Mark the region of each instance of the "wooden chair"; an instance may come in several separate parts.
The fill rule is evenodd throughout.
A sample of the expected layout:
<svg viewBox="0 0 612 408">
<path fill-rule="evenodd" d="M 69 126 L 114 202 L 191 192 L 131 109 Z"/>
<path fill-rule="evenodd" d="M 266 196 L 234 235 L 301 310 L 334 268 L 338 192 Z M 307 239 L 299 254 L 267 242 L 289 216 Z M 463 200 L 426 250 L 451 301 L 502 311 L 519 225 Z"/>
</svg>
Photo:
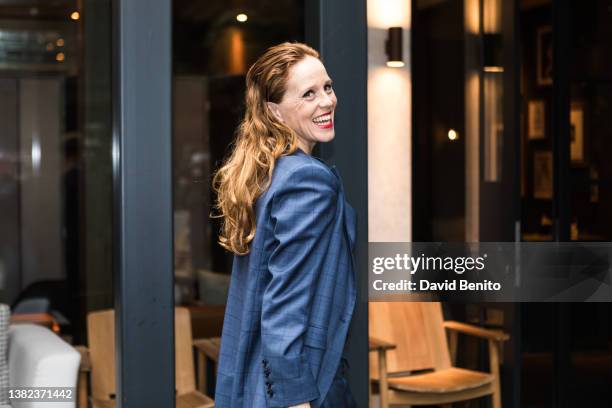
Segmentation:
<svg viewBox="0 0 612 408">
<path fill-rule="evenodd" d="M 108 358 L 115 355 L 114 310 L 105 310 L 91 313 L 87 317 L 89 349 L 80 348 L 81 353 L 87 353 L 90 370 L 91 390 L 91 401 L 94 408 L 115 408 L 115 358 Z M 190 315 L 187 309 L 179 307 L 175 309 L 175 366 L 176 408 L 214 408 L 213 400 L 195 389 L 195 373 L 193 359 L 193 348 Z M 85 408 L 80 403 L 78 408 Z M 82 380 L 78 383 L 82 385 Z"/>
<path fill-rule="evenodd" d="M 374 386 L 378 386 L 382 408 L 395 404 L 422 405 L 443 405 L 490 395 L 493 402 L 493 408 L 501 408 L 501 399 L 499 369 L 500 343 L 509 339 L 509 335 L 497 330 L 491 330 L 457 322 L 443 320 L 441 304 L 430 302 L 370 302 L 369 307 L 370 349 L 370 377 Z M 445 329 L 449 330 L 451 351 L 454 358 L 457 342 L 457 334 L 462 333 L 482 338 L 488 341 L 490 372 L 482 372 L 458 368 L 452 365 Z"/>
<path fill-rule="evenodd" d="M 220 349 L 220 337 L 210 337 L 212 338 L 193 339 L 194 346 L 198 351 L 198 389 L 206 393 L 208 384 L 207 377 L 207 368 L 208 364 L 212 364 L 213 370 L 216 376 Z"/>
</svg>

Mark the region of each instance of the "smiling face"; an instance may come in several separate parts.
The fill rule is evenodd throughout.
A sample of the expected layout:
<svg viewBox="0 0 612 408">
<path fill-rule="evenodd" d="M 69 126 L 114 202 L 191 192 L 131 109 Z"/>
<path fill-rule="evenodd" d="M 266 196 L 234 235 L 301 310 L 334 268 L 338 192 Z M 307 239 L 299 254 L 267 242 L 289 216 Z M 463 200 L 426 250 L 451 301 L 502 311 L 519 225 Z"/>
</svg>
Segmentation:
<svg viewBox="0 0 612 408">
<path fill-rule="evenodd" d="M 290 68 L 285 91 L 282 100 L 278 103 L 268 102 L 268 106 L 276 118 L 294 131 L 298 137 L 298 146 L 309 155 L 316 142 L 329 142 L 335 137 L 334 126 L 334 112 L 337 102 L 336 96 L 332 87 L 332 82 L 320 60 L 311 56 L 307 56 Z"/>
</svg>

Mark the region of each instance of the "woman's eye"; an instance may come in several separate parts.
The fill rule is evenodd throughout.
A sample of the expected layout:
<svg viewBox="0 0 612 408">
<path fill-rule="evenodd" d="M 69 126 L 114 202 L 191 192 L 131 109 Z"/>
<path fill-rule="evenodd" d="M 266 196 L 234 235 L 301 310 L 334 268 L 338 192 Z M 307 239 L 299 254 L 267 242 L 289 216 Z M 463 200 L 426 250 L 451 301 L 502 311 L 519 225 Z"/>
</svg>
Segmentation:
<svg viewBox="0 0 612 408">
<path fill-rule="evenodd" d="M 314 96 L 314 92 L 311 90 L 310 90 L 305 93 L 304 93 L 303 97 L 308 98 Z"/>
<path fill-rule="evenodd" d="M 328 91 L 328 93 L 332 91 L 332 89 L 333 89 L 331 84 L 326 84 L 324 88 L 327 93 Z"/>
</svg>

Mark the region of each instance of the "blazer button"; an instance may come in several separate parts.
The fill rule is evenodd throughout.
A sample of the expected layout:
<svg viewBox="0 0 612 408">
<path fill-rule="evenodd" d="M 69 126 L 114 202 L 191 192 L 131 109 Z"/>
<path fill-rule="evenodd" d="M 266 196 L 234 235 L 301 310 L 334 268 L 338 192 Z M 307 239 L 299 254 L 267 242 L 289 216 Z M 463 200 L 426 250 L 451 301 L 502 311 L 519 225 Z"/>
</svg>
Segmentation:
<svg viewBox="0 0 612 408">
<path fill-rule="evenodd" d="M 264 373 L 267 378 L 270 375 L 271 371 L 269 368 L 265 368 Z"/>
<path fill-rule="evenodd" d="M 266 366 L 267 366 L 268 362 L 266 359 L 263 359 L 262 362 L 263 365 Z"/>
</svg>

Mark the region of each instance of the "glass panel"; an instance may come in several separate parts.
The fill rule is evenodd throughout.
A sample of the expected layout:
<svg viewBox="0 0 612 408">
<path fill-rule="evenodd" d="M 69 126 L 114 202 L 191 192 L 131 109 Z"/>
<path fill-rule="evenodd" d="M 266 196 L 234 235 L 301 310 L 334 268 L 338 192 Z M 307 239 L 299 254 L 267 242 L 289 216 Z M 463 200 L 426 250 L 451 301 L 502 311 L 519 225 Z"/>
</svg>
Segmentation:
<svg viewBox="0 0 612 408">
<path fill-rule="evenodd" d="M 512 189 L 514 169 L 508 167 L 514 136 L 504 127 L 504 102 L 514 92 L 505 92 L 508 85 L 505 63 L 510 50 L 504 49 L 504 34 L 509 31 L 503 25 L 511 19 L 503 17 L 502 9 L 504 2 L 497 0 L 432 1 L 416 0 L 413 4 L 412 56 L 411 60 L 414 109 L 413 154 L 413 205 L 414 241 L 446 241 L 469 242 L 509 240 L 507 230 L 512 230 L 514 206 L 512 197 L 505 193 Z M 490 305 L 476 304 L 466 305 L 444 304 L 445 317 L 507 331 L 514 323 L 513 305 L 497 304 Z M 466 338 L 461 340 L 457 355 L 458 366 L 488 371 L 476 340 Z M 510 375 L 502 375 L 503 387 L 511 388 L 513 380 Z M 511 351 L 503 357 L 511 362 Z"/>
<path fill-rule="evenodd" d="M 281 1 L 251 0 L 238 3 L 204 2 L 193 0 L 174 0 L 173 5 L 173 108 L 175 259 L 175 304 L 187 306 L 191 316 L 193 339 L 220 337 L 233 256 L 217 243 L 220 226 L 218 220 L 209 217 L 215 197 L 211 189 L 212 174 L 228 152 L 236 129 L 242 117 L 246 70 L 268 47 L 284 41 L 304 41 L 304 6 L 302 0 L 287 0 Z M 211 396 L 214 388 L 211 381 L 199 388 Z"/>
<path fill-rule="evenodd" d="M 612 241 L 612 207 L 610 189 L 605 187 L 612 177 L 612 166 L 609 159 L 612 146 L 609 135 L 609 121 L 612 116 L 612 36 L 610 3 L 605 1 L 596 1 L 586 4 L 572 0 L 570 4 L 570 29 L 573 34 L 570 38 L 570 53 L 568 57 L 570 74 L 570 140 L 571 214 L 571 239 L 579 241 Z"/>
<path fill-rule="evenodd" d="M 59 343 L 58 348 L 66 348 L 66 353 L 79 356 L 72 346 L 87 344 L 87 317 L 90 312 L 112 307 L 112 213 L 111 118 L 110 1 L 64 0 L 50 2 L 8 0 L 0 4 L 0 231 L 0 301 L 12 306 L 10 341 L 20 342 L 27 340 L 18 333 L 27 333 L 28 346 L 22 349 L 12 346 L 8 353 L 18 353 L 17 361 L 26 361 L 26 354 L 45 353 L 45 345 L 60 337 L 68 343 Z M 76 387 L 76 383 L 66 384 L 66 378 L 77 378 L 79 358 L 62 357 L 61 364 L 47 367 L 23 367 L 23 379 L 11 378 L 11 385 L 37 386 L 36 378 L 48 378 L 58 381 L 52 385 Z"/>
<path fill-rule="evenodd" d="M 474 67 L 475 99 L 468 100 L 466 96 L 474 89 L 468 89 L 464 79 L 464 72 L 468 75 L 472 73 L 471 61 L 464 57 L 464 50 L 474 45 L 469 34 L 464 35 L 464 4 L 454 1 L 414 1 L 413 6 L 413 30 L 412 37 L 414 57 L 412 61 L 413 79 L 413 100 L 420 102 L 414 104 L 414 170 L 414 229 L 413 240 L 418 241 L 464 241 L 466 233 L 466 209 L 468 191 L 465 186 L 473 181 L 466 179 L 466 165 L 473 162 L 466 160 L 466 153 L 472 136 L 478 140 L 479 134 L 471 126 L 480 124 L 477 111 L 474 123 L 466 118 L 467 110 L 472 102 L 479 107 L 479 69 Z"/>
<path fill-rule="evenodd" d="M 571 34 L 568 55 L 569 83 L 570 161 L 569 165 L 570 211 L 570 236 L 572 241 L 612 241 L 612 191 L 609 186 L 612 179 L 612 141 L 610 137 L 610 121 L 612 117 L 612 2 L 603 0 L 584 2 L 573 0 L 569 2 L 569 20 L 568 29 Z M 570 360 L 571 389 L 568 405 L 599 406 L 612 401 L 612 377 L 604 373 L 612 373 L 612 332 L 610 327 L 612 307 L 609 303 L 597 304 L 573 304 L 570 310 Z"/>
<path fill-rule="evenodd" d="M 521 51 L 521 79 L 520 83 L 521 101 L 521 194 L 522 198 L 521 217 L 522 239 L 526 241 L 551 241 L 553 237 L 553 217 L 552 210 L 553 188 L 553 162 L 552 105 L 553 99 L 552 76 L 552 8 L 551 4 L 538 5 L 534 3 L 523 1 L 521 5 L 520 23 Z"/>
<path fill-rule="evenodd" d="M 553 95 L 552 80 L 552 7 L 551 3 L 539 4 L 534 2 L 520 1 L 521 70 L 520 75 L 521 113 L 521 230 L 523 241 L 553 241 L 553 153 L 552 112 Z M 522 304 L 521 368 L 521 406 L 553 406 L 554 382 L 553 378 L 555 329 L 555 305 Z"/>
<path fill-rule="evenodd" d="M 504 169 L 511 161 L 506 157 L 513 149 L 504 149 L 504 145 L 512 147 L 512 138 L 504 135 L 504 87 L 508 86 L 504 71 L 504 56 L 511 52 L 504 49 L 502 2 L 498 0 L 465 0 L 464 2 L 444 1 L 416 1 L 414 5 L 413 51 L 416 57 L 412 63 L 414 79 L 414 98 L 420 102 L 414 105 L 414 146 L 415 176 L 413 180 L 415 188 L 414 239 L 424 241 L 454 241 L 507 240 L 512 220 L 512 202 L 503 197 L 513 184 L 513 169 Z"/>
<path fill-rule="evenodd" d="M 612 150 L 607 136 L 607 122 L 611 116 L 612 89 L 610 83 L 612 41 L 610 4 L 606 1 L 583 2 L 571 1 L 569 5 L 568 21 L 553 22 L 553 3 L 540 4 L 521 0 L 522 75 L 521 92 L 523 100 L 522 151 L 522 230 L 524 240 L 549 241 L 553 239 L 553 138 L 554 121 L 570 121 L 570 145 L 560 147 L 569 151 L 569 180 L 559 179 L 570 192 L 570 202 L 557 205 L 569 205 L 571 216 L 569 228 L 571 241 L 609 241 L 612 231 L 605 186 L 612 173 L 607 158 Z M 609 376 L 601 374 L 612 369 L 610 318 L 610 304 L 529 305 L 523 307 L 523 381 L 523 405 L 528 406 L 552 405 L 555 387 L 563 389 L 567 406 L 597 406 L 611 400 L 612 385 Z M 569 32 L 569 49 L 562 50 L 569 73 L 569 84 L 556 84 L 553 80 L 553 35 L 557 29 Z M 554 88 L 562 85 L 569 85 L 569 117 L 553 117 Z M 568 363 L 567 384 L 555 384 L 556 361 Z M 559 349 L 559 337 L 569 343 L 568 350 Z M 566 308 L 568 314 L 558 313 L 561 307 Z M 568 327 L 563 333 L 561 327 Z"/>
</svg>

